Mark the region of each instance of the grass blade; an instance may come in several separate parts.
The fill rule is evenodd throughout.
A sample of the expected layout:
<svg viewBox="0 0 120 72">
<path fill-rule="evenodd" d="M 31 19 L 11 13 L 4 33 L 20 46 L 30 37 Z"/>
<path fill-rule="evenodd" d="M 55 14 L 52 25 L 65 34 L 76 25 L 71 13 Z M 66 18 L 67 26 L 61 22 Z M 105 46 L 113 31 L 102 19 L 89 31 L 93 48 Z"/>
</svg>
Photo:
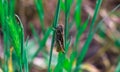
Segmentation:
<svg viewBox="0 0 120 72">
<path fill-rule="evenodd" d="M 10 10 L 9 8 L 8 12 L 9 10 L 9 15 L 13 16 L 14 17 L 15 12 L 14 14 L 15 8 L 15 6 L 16 0 L 11 0 L 8 2 Z"/>
<path fill-rule="evenodd" d="M 68 33 L 68 20 L 70 12 L 70 5 L 71 5 L 73 0 L 65 0 L 65 22 L 64 35 L 64 42 L 65 54 L 61 53 L 61 51 L 58 56 L 58 62 L 54 70 L 55 72 L 58 71 L 63 71 L 63 64 L 64 64 L 66 59 L 65 55 L 67 53 L 70 43 L 70 41 L 67 41 Z"/>
<path fill-rule="evenodd" d="M 43 33 L 44 35 L 45 31 L 44 20 L 44 12 L 42 2 L 42 0 L 34 0 L 35 5 L 37 9 L 39 17 L 41 24 L 40 22 Z"/>
<path fill-rule="evenodd" d="M 44 33 L 44 37 L 41 41 L 39 37 L 39 36 L 36 31 L 33 25 L 31 24 L 30 26 L 32 30 L 32 32 L 36 41 L 38 42 L 39 46 L 38 50 L 35 52 L 36 53 L 32 55 L 31 60 L 33 60 L 38 54 L 45 46 L 46 42 L 52 31 L 52 30 L 51 26 L 49 29 L 48 27 L 48 31 L 47 29 L 45 35 Z"/>
<path fill-rule="evenodd" d="M 74 17 L 76 24 L 76 28 L 79 29 L 81 22 L 81 8 L 82 0 L 77 0 L 77 3 L 75 9 Z"/>
<path fill-rule="evenodd" d="M 20 37 L 21 41 L 21 56 L 24 67 L 24 72 L 29 72 L 28 66 L 28 62 L 27 58 L 26 51 L 24 43 L 24 30 L 23 25 L 19 17 L 16 15 L 16 16 L 19 21 L 20 26 L 21 30 L 20 34 L 19 34 L 21 38 Z"/>
<path fill-rule="evenodd" d="M 98 0 L 96 6 L 94 14 L 91 25 L 90 24 L 90 28 L 89 32 L 88 37 L 83 47 L 82 48 L 82 49 L 78 57 L 76 65 L 75 71 L 78 71 L 79 66 L 82 62 L 85 56 L 89 46 L 91 42 L 94 35 L 92 31 L 93 29 L 94 24 L 96 20 L 98 13 L 99 10 L 102 2 L 102 0 Z"/>
<path fill-rule="evenodd" d="M 73 47 L 75 48 L 72 53 L 70 57 L 70 66 L 69 64 L 70 67 L 69 72 L 71 72 L 72 68 L 72 65 L 74 61 L 77 56 L 77 52 L 79 43 L 79 40 L 81 36 L 86 29 L 89 22 L 90 16 L 88 16 L 88 18 L 80 28 L 77 33 L 75 39 L 76 37 L 75 43 L 74 41 L 74 46 Z"/>
<path fill-rule="evenodd" d="M 76 47 L 76 51 L 77 51 L 79 40 L 81 36 L 86 29 L 89 22 L 90 16 L 88 16 L 88 18 L 84 23 L 82 26 L 81 25 L 77 33 L 75 39 L 76 37 L 74 45 L 75 49 Z"/>
<path fill-rule="evenodd" d="M 115 70 L 115 72 L 120 72 L 120 58 L 117 66 Z"/>
<path fill-rule="evenodd" d="M 60 10 L 60 6 L 61 2 L 62 1 L 58 0 L 56 11 L 53 23 L 52 27 L 55 28 L 56 28 L 58 21 Z M 48 72 L 50 72 L 51 61 L 52 57 L 52 53 L 54 45 L 55 39 L 55 32 L 54 30 L 52 38 L 52 42 L 50 51 L 50 55 L 48 68 Z"/>
</svg>

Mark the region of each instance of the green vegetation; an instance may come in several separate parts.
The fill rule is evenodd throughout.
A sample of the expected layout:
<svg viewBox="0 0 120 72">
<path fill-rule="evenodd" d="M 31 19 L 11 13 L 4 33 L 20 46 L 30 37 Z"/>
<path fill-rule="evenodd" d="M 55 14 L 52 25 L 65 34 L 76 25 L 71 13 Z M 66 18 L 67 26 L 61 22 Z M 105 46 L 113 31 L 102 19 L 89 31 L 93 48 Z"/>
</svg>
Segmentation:
<svg viewBox="0 0 120 72">
<path fill-rule="evenodd" d="M 4 63 L 2 66 L 3 71 L 6 72 L 10 72 L 11 70 L 9 66 L 10 63 L 12 63 L 11 67 L 13 71 L 14 72 L 18 71 L 19 72 L 29 72 L 30 68 L 29 70 L 30 67 L 28 67 L 29 63 L 31 63 L 39 53 L 42 53 L 45 59 L 46 59 L 46 63 L 48 67 L 48 72 L 65 72 L 63 71 L 70 72 L 78 72 L 82 71 L 81 68 L 81 66 L 85 57 L 91 42 L 95 33 L 99 28 L 101 24 L 102 24 L 104 19 L 99 22 L 98 23 L 96 27 L 95 25 L 96 21 L 102 2 L 102 0 L 96 0 L 96 4 L 95 6 L 94 13 L 91 23 L 90 20 L 90 15 L 88 15 L 88 18 L 82 23 L 81 11 L 82 5 L 82 0 L 76 0 L 75 11 L 74 9 L 74 14 L 73 18 L 71 22 L 69 22 L 71 7 L 73 3 L 74 0 L 65 0 L 65 2 L 64 2 L 61 0 L 57 0 L 57 4 L 56 9 L 54 16 L 53 23 L 47 28 L 45 28 L 44 17 L 44 9 L 43 5 L 42 0 L 34 0 L 34 3 L 36 7 L 39 17 L 40 22 L 40 26 L 42 30 L 43 37 L 41 40 L 40 38 L 32 23 L 30 25 L 31 30 L 35 40 L 38 44 L 38 49 L 36 50 L 29 56 L 29 52 L 31 48 L 30 49 L 27 45 L 28 43 L 28 39 L 25 40 L 24 32 L 24 28 L 22 22 L 19 17 L 15 13 L 15 6 L 16 0 L 10 0 L 10 2 L 9 2 L 6 0 L 1 0 L 0 3 L 0 24 L 2 27 L 3 38 L 4 44 Z M 61 52 L 58 53 L 57 64 L 54 66 L 52 66 L 53 50 L 53 49 L 55 45 L 55 30 L 53 30 L 57 27 L 60 13 L 62 11 L 63 11 L 65 15 L 64 34 L 64 43 L 65 53 L 61 53 Z M 70 53 L 69 54 L 71 55 L 68 55 L 69 47 L 70 49 L 71 39 L 68 38 L 70 30 L 74 23 L 76 27 L 76 29 L 75 40 Z M 88 35 L 86 40 L 80 51 L 79 47 L 80 39 L 85 30 L 87 29 L 89 23 L 90 25 Z M 51 36 L 52 36 L 50 51 L 48 54 L 45 50 L 46 44 L 46 43 L 50 35 Z M 116 72 L 120 71 L 120 61 L 118 61 L 118 65 L 116 68 Z M 11 52 L 12 54 L 12 62 L 9 62 L 11 57 Z M 48 60 L 46 55 L 49 55 L 49 59 Z M 116 7 L 116 9 L 110 12 L 116 11 L 115 10 L 119 7 Z M 13 51 L 12 52 L 10 51 L 13 47 Z M 117 44 L 118 47 L 119 45 L 119 43 L 115 43 Z M 0 63 L 1 65 L 1 61 Z"/>
</svg>

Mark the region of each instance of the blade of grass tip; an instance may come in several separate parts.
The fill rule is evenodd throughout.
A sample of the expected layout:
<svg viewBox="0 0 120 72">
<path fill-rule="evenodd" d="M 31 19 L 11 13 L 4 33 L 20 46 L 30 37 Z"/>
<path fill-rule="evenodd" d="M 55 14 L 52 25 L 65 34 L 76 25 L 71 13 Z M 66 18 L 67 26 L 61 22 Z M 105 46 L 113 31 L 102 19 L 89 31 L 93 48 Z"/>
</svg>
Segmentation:
<svg viewBox="0 0 120 72">
<path fill-rule="evenodd" d="M 23 54 L 24 52 L 23 51 L 24 51 L 24 28 L 23 28 L 22 22 L 21 22 L 20 18 L 18 17 L 18 15 L 15 15 L 16 17 L 19 20 L 20 28 L 21 28 L 21 31 L 19 35 L 21 35 L 20 38 L 21 39 L 21 57 L 23 57 L 24 54 Z M 23 59 L 23 58 L 22 59 Z"/>
<path fill-rule="evenodd" d="M 60 10 L 60 4 L 61 4 L 60 0 L 58 0 L 56 11 L 55 16 L 52 27 L 55 28 L 56 28 L 58 21 Z M 52 56 L 53 46 L 54 48 L 55 36 L 55 30 L 53 33 L 51 46 L 50 53 L 49 63 L 48 68 L 48 72 L 50 72 L 50 68 Z"/>
<path fill-rule="evenodd" d="M 9 33 L 11 44 L 15 50 L 16 56 L 17 54 L 18 62 L 20 65 L 20 71 L 22 71 L 22 66 L 21 53 L 21 39 L 20 34 L 21 30 L 19 26 L 18 28 L 18 25 L 15 21 L 15 20 L 16 19 L 11 16 L 10 15 L 7 19 L 7 24 L 5 25 L 8 25 L 9 29 Z"/>
<path fill-rule="evenodd" d="M 82 49 L 78 57 L 76 65 L 75 72 L 77 72 L 80 64 L 81 64 L 85 56 L 89 46 L 92 40 L 93 36 L 92 30 L 96 19 L 98 14 L 98 12 L 100 8 L 102 1 L 103 0 L 98 0 L 96 6 L 94 14 L 91 25 L 90 24 L 90 28 L 89 32 L 88 37 L 83 47 L 82 48 Z"/>
<path fill-rule="evenodd" d="M 76 24 L 76 28 L 79 29 L 81 22 L 81 12 L 82 0 L 77 0 L 77 3 L 75 8 L 74 17 Z"/>
<path fill-rule="evenodd" d="M 21 54 L 22 58 L 21 56 L 22 60 L 23 64 L 24 64 L 24 68 L 25 72 L 29 72 L 28 65 L 28 61 L 26 55 L 26 50 L 24 46 L 25 46 L 24 43 L 24 30 L 22 22 L 18 16 L 16 15 L 15 15 L 19 21 L 21 30 L 20 36 L 21 34 L 20 38 L 21 36 Z"/>
<path fill-rule="evenodd" d="M 34 0 L 35 5 L 38 12 L 39 17 L 41 24 L 40 22 L 43 33 L 44 35 L 45 31 L 44 20 L 44 12 L 43 7 L 42 0 Z"/>
<path fill-rule="evenodd" d="M 22 27 L 21 23 L 22 23 L 20 19 L 17 15 L 14 16 L 18 19 L 19 23 L 16 22 L 16 24 L 17 24 L 20 24 L 20 26 L 20 28 L 19 26 L 19 25 L 18 25 L 19 29 L 21 30 L 18 32 L 18 33 L 20 37 L 19 36 L 20 42 L 19 40 L 20 44 L 20 52 L 21 50 L 19 61 L 20 67 L 20 71 L 22 71 L 22 66 L 24 63 L 23 64 L 24 60 L 23 62 L 24 58 L 24 51 L 23 53 L 24 49 L 24 38 L 23 34 L 24 36 L 23 29 L 23 25 Z M 17 20 L 15 19 L 14 19 L 15 21 Z M 17 25 L 15 26 L 17 27 Z"/>
</svg>

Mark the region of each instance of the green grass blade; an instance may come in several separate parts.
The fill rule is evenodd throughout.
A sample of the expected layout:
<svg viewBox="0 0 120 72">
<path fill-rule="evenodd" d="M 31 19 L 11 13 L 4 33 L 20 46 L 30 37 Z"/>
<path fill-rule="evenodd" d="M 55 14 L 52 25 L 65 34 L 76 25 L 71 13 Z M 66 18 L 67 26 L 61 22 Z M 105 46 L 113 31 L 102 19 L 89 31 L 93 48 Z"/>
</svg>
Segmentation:
<svg viewBox="0 0 120 72">
<path fill-rule="evenodd" d="M 1 24 L 4 24 L 4 15 L 5 15 L 4 11 L 3 4 L 2 0 L 0 2 L 0 20 Z"/>
<path fill-rule="evenodd" d="M 67 10 L 68 14 L 68 16 L 71 8 L 71 6 L 73 2 L 73 0 L 67 0 L 67 4 L 65 1 L 61 0 L 61 11 L 62 9 L 65 13 L 66 11 Z M 65 7 L 67 6 L 67 9 Z"/>
<path fill-rule="evenodd" d="M 20 26 L 21 30 L 20 34 L 18 35 L 20 35 L 21 43 L 21 56 L 24 67 L 24 72 L 29 72 L 28 65 L 28 61 L 26 55 L 27 57 L 26 52 L 26 51 L 24 43 L 24 30 L 23 25 L 19 17 L 16 15 L 16 16 L 19 21 Z"/>
<path fill-rule="evenodd" d="M 66 46 L 67 40 L 68 28 L 68 0 L 65 0 L 65 22 L 64 35 L 64 46 L 66 52 Z"/>
<path fill-rule="evenodd" d="M 16 0 L 10 0 L 9 3 L 9 8 L 8 12 L 9 10 L 9 15 L 10 15 L 14 17 L 15 12 L 14 14 L 15 8 L 15 6 Z"/>
<path fill-rule="evenodd" d="M 9 51 L 10 46 L 9 43 L 9 39 L 8 32 L 7 29 L 5 33 L 3 33 L 4 35 L 4 58 L 5 62 L 4 71 L 7 72 L 8 72 L 8 66 L 9 54 L 10 54 Z"/>
<path fill-rule="evenodd" d="M 115 71 L 116 72 L 120 72 L 120 61 Z"/>
<path fill-rule="evenodd" d="M 56 72 L 57 71 L 63 71 L 64 66 L 63 68 L 63 66 L 65 62 L 66 58 L 65 55 L 67 53 L 70 43 L 70 41 L 67 41 L 68 33 L 68 20 L 70 12 L 70 6 L 73 0 L 65 0 L 65 26 L 64 33 L 64 37 L 65 41 L 64 39 L 65 43 L 64 41 L 65 54 L 61 53 L 61 51 L 58 56 L 58 62 L 56 66 L 54 71 Z"/>
<path fill-rule="evenodd" d="M 3 26 L 2 30 L 3 28 L 3 36 L 4 48 L 4 58 L 5 62 L 4 69 L 5 72 L 8 72 L 8 64 L 9 56 L 10 52 L 9 54 L 10 50 L 9 52 L 10 45 L 9 40 L 9 34 L 8 27 L 4 25 Z M 6 27 L 6 31 L 5 29 Z"/>
<path fill-rule="evenodd" d="M 84 25 L 81 25 L 77 33 L 75 39 L 76 37 L 75 41 L 74 46 L 76 49 L 78 48 L 79 40 L 81 36 L 86 29 L 88 25 L 90 17 L 89 15 L 88 18 L 83 24 Z"/>
<path fill-rule="evenodd" d="M 20 67 L 21 72 L 22 70 L 22 64 L 21 51 L 21 47 L 22 49 L 21 44 L 22 46 L 21 41 L 21 30 L 18 24 L 19 23 L 16 23 L 14 18 L 10 16 L 9 18 L 8 16 L 7 23 L 7 24 L 9 28 L 9 33 L 11 44 L 15 50 L 17 57 L 19 61 Z"/>
<path fill-rule="evenodd" d="M 60 0 L 58 0 L 56 11 L 53 23 L 52 27 L 55 28 L 56 28 L 57 24 L 58 24 L 58 20 L 60 11 L 60 4 L 61 4 Z M 51 46 L 50 53 L 49 63 L 48 68 L 48 72 L 50 72 L 51 61 L 52 57 L 52 53 L 54 45 L 55 39 L 55 30 L 53 33 Z"/>
<path fill-rule="evenodd" d="M 65 54 L 61 53 L 61 51 L 58 55 L 58 59 L 57 64 L 55 67 L 54 72 L 59 71 L 63 71 L 63 68 L 66 68 L 67 71 L 69 71 L 68 67 L 66 67 L 65 63 L 67 63 L 67 65 L 69 65 L 69 61 L 68 60 L 65 56 L 65 55 L 67 52 L 70 45 L 70 42 L 72 41 L 68 41 L 66 45 L 66 49 Z M 67 60 L 68 61 L 66 61 L 66 60 Z"/>
<path fill-rule="evenodd" d="M 45 46 L 46 42 L 52 31 L 52 28 L 51 27 L 47 29 L 44 35 L 44 37 L 41 41 L 39 37 L 39 36 L 36 31 L 33 25 L 31 24 L 30 26 L 32 30 L 32 32 L 36 41 L 38 42 L 39 46 L 38 50 L 35 52 L 36 53 L 32 55 L 31 60 L 33 60 L 38 54 Z"/>
<path fill-rule="evenodd" d="M 102 0 L 97 0 L 96 8 L 95 9 L 94 14 L 91 25 L 90 26 L 90 32 L 92 32 L 95 22 L 97 18 L 98 13 L 102 2 Z"/>
<path fill-rule="evenodd" d="M 11 39 L 12 40 L 12 44 L 14 47 L 17 55 L 20 59 L 21 52 L 20 48 L 21 50 L 20 46 L 21 48 L 20 41 L 19 37 L 20 39 L 19 34 L 18 30 L 20 30 L 16 28 L 14 24 L 15 24 L 14 21 L 15 20 L 11 17 L 9 17 L 7 21 L 8 21 L 8 25 Z"/>
<path fill-rule="evenodd" d="M 65 5 L 64 1 L 60 0 L 61 2 L 61 11 L 62 9 L 65 13 Z"/>
<path fill-rule="evenodd" d="M 64 35 L 65 43 L 64 44 L 66 48 L 66 46 L 67 38 L 69 33 L 68 22 L 69 19 L 71 6 L 73 2 L 73 0 L 65 0 L 65 22 Z"/>
<path fill-rule="evenodd" d="M 52 31 L 52 29 L 53 28 L 49 27 L 45 34 L 43 39 L 41 41 L 41 47 L 44 47 L 48 38 L 50 35 Z"/>
<path fill-rule="evenodd" d="M 93 27 L 97 17 L 98 13 L 99 10 L 102 2 L 102 0 L 98 0 L 96 6 L 94 14 L 91 25 L 90 24 L 90 28 L 89 32 L 88 37 L 83 47 L 82 48 L 82 49 L 78 57 L 76 65 L 75 71 L 78 71 L 79 66 L 82 62 L 85 56 L 89 46 L 91 42 L 94 35 L 92 31 Z"/>
<path fill-rule="evenodd" d="M 32 33 L 35 39 L 38 43 L 40 43 L 40 39 L 38 34 L 33 25 L 34 24 L 30 24 L 30 27 L 32 31 Z"/>
<path fill-rule="evenodd" d="M 21 64 L 22 66 L 21 62 L 20 54 L 21 52 L 20 47 L 21 47 L 20 43 L 19 30 L 16 26 L 18 25 L 15 25 L 15 21 L 14 16 L 11 15 L 14 15 L 14 3 L 15 5 L 14 1 L 10 2 L 12 4 L 8 4 L 8 2 L 9 1 L 5 0 L 1 2 L 2 4 L 2 9 L 3 7 L 2 12 L 4 12 L 2 15 L 1 19 L 2 18 L 1 22 L 2 20 L 2 26 L 4 38 L 4 45 L 5 49 L 4 47 L 5 51 L 4 49 L 5 57 L 5 62 L 7 66 L 8 62 L 9 59 L 8 58 L 9 54 L 10 50 L 9 52 L 10 46 L 11 44 L 14 48 L 16 52 L 17 57 L 20 59 L 20 62 L 19 60 L 21 70 L 22 72 L 22 68 Z M 6 65 L 6 69 L 5 72 L 8 72 L 8 68 Z M 11 12 L 9 13 L 8 14 L 8 9 L 10 8 Z M 9 8 L 8 7 L 9 5 Z"/>
<path fill-rule="evenodd" d="M 39 48 L 38 49 L 32 57 L 32 60 L 38 55 L 40 51 L 44 48 L 48 38 L 50 35 L 52 31 L 51 27 L 50 29 L 49 27 L 45 34 L 43 39 L 39 41 Z"/>
<path fill-rule="evenodd" d="M 65 59 L 65 55 L 64 54 L 60 52 L 58 55 L 58 61 L 56 62 L 58 62 L 54 70 L 54 72 L 58 72 L 57 71 L 59 72 L 62 71 L 63 72 L 63 66 Z"/>
<path fill-rule="evenodd" d="M 80 28 L 76 35 L 76 38 L 73 48 L 75 48 L 71 54 L 70 59 L 70 66 L 69 64 L 70 67 L 68 71 L 71 72 L 72 68 L 72 65 L 77 55 L 77 51 L 79 42 L 79 40 L 81 36 L 86 29 L 89 22 L 90 16 L 88 16 L 88 18 L 83 24 Z"/>
<path fill-rule="evenodd" d="M 79 29 L 81 22 L 81 8 L 82 0 L 77 0 L 77 3 L 75 8 L 74 17 L 76 24 L 76 28 Z"/>
<path fill-rule="evenodd" d="M 39 17 L 41 24 L 40 22 L 41 25 L 41 27 L 44 35 L 45 32 L 45 28 L 44 21 L 44 12 L 43 7 L 42 0 L 34 0 L 35 5 L 38 12 Z"/>
<path fill-rule="evenodd" d="M 8 8 L 6 6 L 4 7 L 5 4 L 6 3 L 1 0 L 0 3 L 0 23 L 2 24 L 1 27 L 2 25 L 3 38 L 3 42 L 4 46 L 3 44 L 4 50 L 4 72 L 8 72 L 9 71 L 8 66 L 8 61 L 10 53 L 9 49 L 10 47 L 9 37 L 9 33 L 8 28 L 9 30 L 8 26 L 5 25 L 6 23 L 5 17 L 6 19 L 5 12 L 5 8 Z"/>
<path fill-rule="evenodd" d="M 120 57 L 118 60 L 118 64 L 115 70 L 115 72 L 120 72 Z"/>
<path fill-rule="evenodd" d="M 24 29 L 22 23 L 20 19 L 17 15 L 15 15 L 18 20 L 19 20 L 20 28 L 20 34 L 19 32 L 20 37 L 21 41 L 20 39 L 21 45 L 21 58 L 22 58 L 24 54 L 23 55 L 24 51 L 23 53 L 24 49 Z"/>
</svg>

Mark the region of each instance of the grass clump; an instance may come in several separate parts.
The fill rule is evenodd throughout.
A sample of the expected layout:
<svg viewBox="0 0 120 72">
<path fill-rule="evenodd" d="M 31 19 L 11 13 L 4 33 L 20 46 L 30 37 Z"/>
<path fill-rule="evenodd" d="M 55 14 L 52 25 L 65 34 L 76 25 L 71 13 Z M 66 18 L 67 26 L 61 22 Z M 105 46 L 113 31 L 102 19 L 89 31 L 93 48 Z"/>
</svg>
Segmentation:
<svg viewBox="0 0 120 72">
<path fill-rule="evenodd" d="M 4 71 L 7 72 L 10 70 L 8 69 L 8 65 L 9 64 L 8 61 L 10 56 L 10 48 L 13 48 L 14 51 L 14 53 L 11 53 L 16 55 L 17 61 L 16 62 L 19 64 L 19 68 L 18 69 L 15 69 L 15 68 L 13 70 L 15 71 L 15 70 L 19 70 L 22 71 L 22 69 L 24 67 L 24 70 L 25 72 L 28 72 L 28 62 L 27 61 L 26 53 L 25 53 L 26 52 L 24 48 L 25 48 L 25 45 L 24 45 L 24 29 L 23 29 L 22 23 L 17 21 L 17 18 L 19 19 L 20 22 L 20 19 L 18 18 L 18 15 L 16 19 L 15 13 L 14 13 L 14 9 L 16 9 L 14 8 L 15 7 L 15 0 L 13 0 L 9 2 L 7 0 L 1 0 L 1 2 L 0 2 L 0 9 L 1 11 L 0 12 L 1 12 L 0 18 L 2 19 L 0 20 L 2 25 L 2 32 L 3 32 L 3 37 L 4 39 L 3 40 L 4 40 L 4 60 L 6 61 L 4 62 Z M 13 58 L 12 58 L 13 59 Z M 14 65 L 13 65 L 14 66 Z M 23 65 L 24 65 L 24 66 Z M 23 67 L 22 66 L 23 66 Z"/>
</svg>

